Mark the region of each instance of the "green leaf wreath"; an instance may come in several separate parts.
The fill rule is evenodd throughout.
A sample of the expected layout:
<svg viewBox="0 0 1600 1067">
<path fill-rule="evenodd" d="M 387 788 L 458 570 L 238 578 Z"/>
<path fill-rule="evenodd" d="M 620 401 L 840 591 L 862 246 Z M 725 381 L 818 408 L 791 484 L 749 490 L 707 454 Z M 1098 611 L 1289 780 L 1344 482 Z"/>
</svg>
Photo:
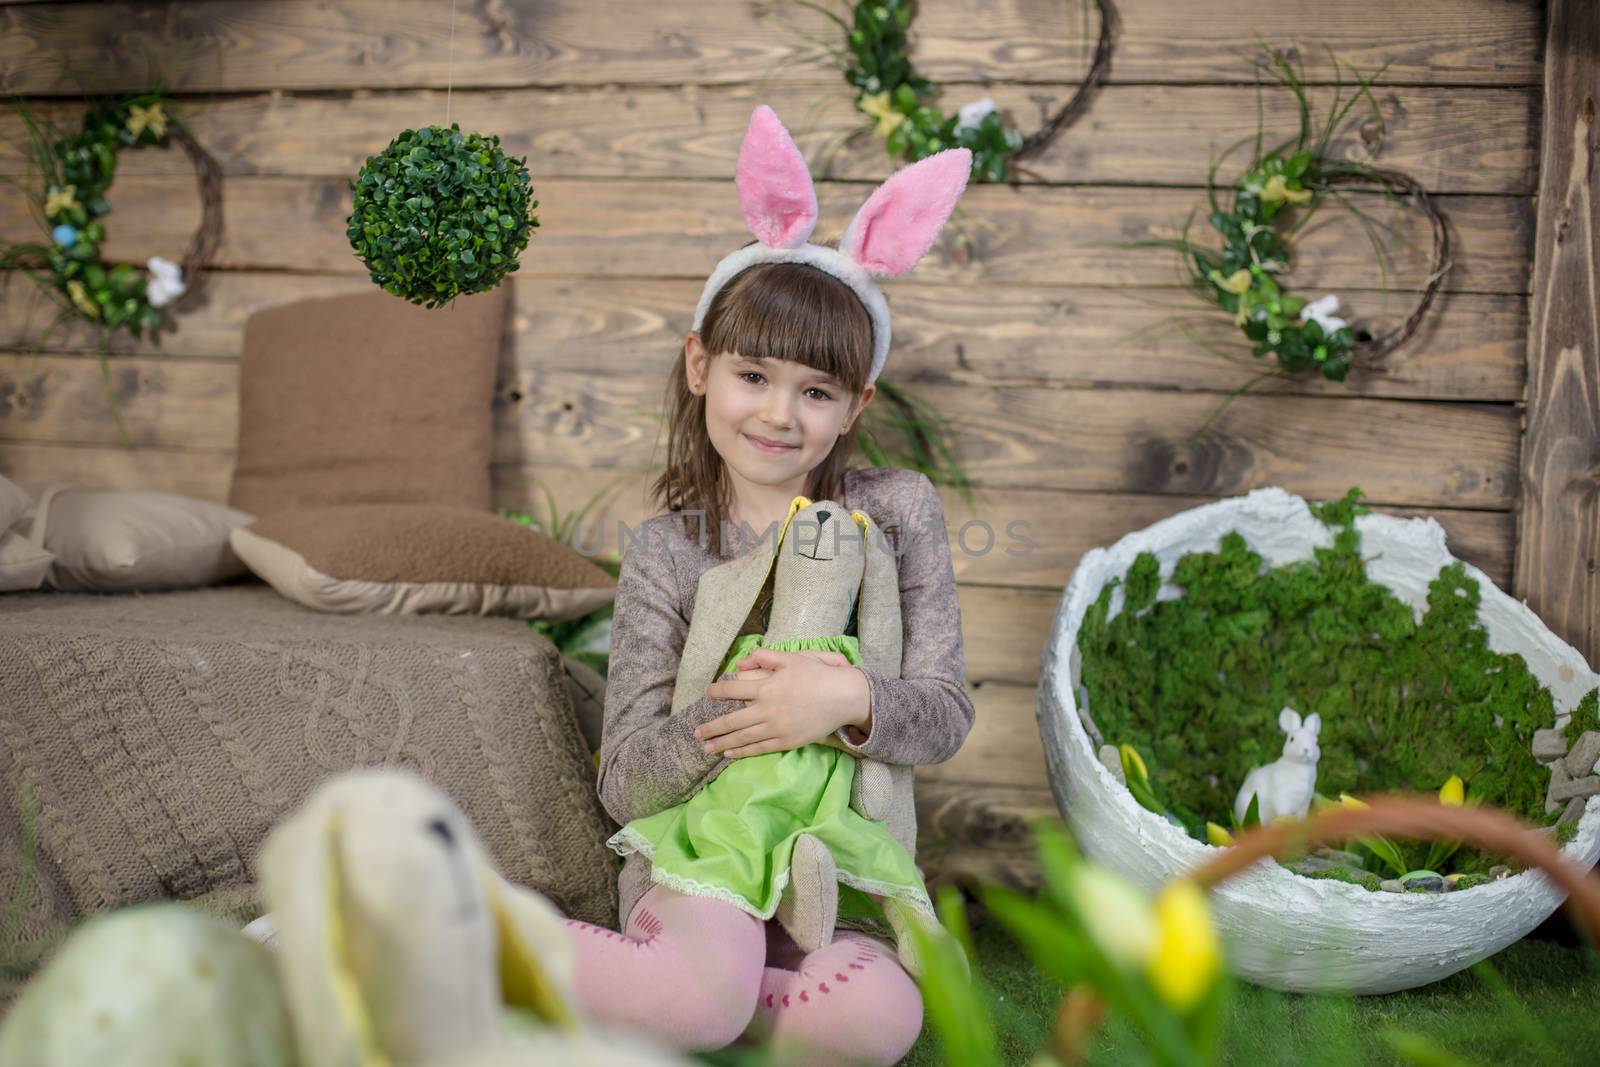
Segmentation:
<svg viewBox="0 0 1600 1067">
<path fill-rule="evenodd" d="M 31 180 L 42 184 L 42 190 L 15 178 L 0 177 L 22 191 L 47 241 L 4 242 L 0 247 L 0 281 L 7 285 L 17 274 L 28 278 L 60 308 L 57 314 L 36 339 L 32 354 L 36 361 L 47 340 L 66 321 L 79 319 L 98 329 L 101 367 L 107 400 L 123 441 L 129 440 L 112 387 L 109 364 L 110 334 L 121 329 L 134 338 L 155 337 L 170 324 L 171 308 L 193 283 L 200 267 L 220 243 L 222 223 L 220 203 L 221 170 L 215 159 L 201 148 L 178 117 L 169 113 L 164 89 L 126 97 L 102 97 L 90 101 L 80 130 L 66 136 L 31 111 L 19 96 L 13 100 L 26 129 Z M 202 222 L 179 263 L 153 255 L 143 271 L 130 264 L 107 265 L 100 254 L 108 233 L 102 220 L 113 211 L 108 199 L 121 149 L 174 146 L 182 147 L 196 168 L 202 203 Z"/>
<path fill-rule="evenodd" d="M 909 31 L 917 10 L 914 0 L 863 0 L 852 5 L 848 19 L 812 0 L 796 0 L 799 6 L 817 12 L 835 24 L 845 35 L 845 49 L 819 41 L 841 69 L 847 82 L 857 90 L 855 109 L 873 120 L 872 130 L 891 159 L 911 163 L 950 148 L 967 147 L 973 154 L 972 176 L 976 181 L 1001 182 L 1008 180 L 1017 160 L 1040 150 L 1086 106 L 1089 95 L 1102 79 L 1109 65 L 1113 19 L 1107 0 L 1095 0 L 1101 19 L 1100 39 L 1088 75 L 1071 98 L 1035 133 L 1025 137 L 1019 129 L 1006 125 L 991 98 L 981 98 L 948 115 L 933 102 L 940 90 L 937 84 L 917 74 L 906 54 L 910 48 Z"/>
<path fill-rule="evenodd" d="M 1263 151 L 1263 128 L 1230 146 L 1213 162 L 1207 176 L 1208 220 L 1221 241 L 1220 250 L 1191 241 L 1192 213 L 1178 238 L 1128 242 L 1122 248 L 1163 247 L 1177 250 L 1192 290 L 1204 301 L 1229 313 L 1250 343 L 1253 358 L 1274 357 L 1278 366 L 1251 379 L 1235 396 L 1267 378 L 1314 374 L 1342 382 L 1359 357 L 1374 361 L 1409 337 L 1430 305 L 1449 265 L 1448 233 L 1441 216 L 1419 184 L 1403 174 L 1325 155 L 1334 133 L 1356 102 L 1365 99 L 1371 107 L 1376 132 L 1373 153 L 1382 146 L 1383 118 L 1369 87 L 1387 66 L 1358 81 L 1351 96 L 1344 100 L 1340 76 L 1326 119 L 1316 131 L 1306 91 L 1291 61 L 1279 50 L 1263 45 L 1268 67 L 1297 100 L 1299 123 L 1295 137 Z M 1387 291 L 1385 256 L 1372 218 L 1339 190 L 1341 185 L 1373 188 L 1392 200 L 1402 195 L 1412 198 L 1431 221 L 1434 234 L 1433 267 L 1417 307 L 1402 326 L 1378 338 L 1338 317 L 1339 298 L 1332 293 L 1314 302 L 1285 292 L 1277 277 L 1290 270 L 1292 240 L 1330 200 L 1343 206 L 1359 219 L 1378 260 L 1378 273 Z M 1214 181 L 1222 160 L 1253 140 L 1254 154 L 1224 206 Z M 1293 208 L 1305 210 L 1286 226 Z"/>
<path fill-rule="evenodd" d="M 0 256 L 0 270 L 19 270 L 55 298 L 63 311 L 57 322 L 74 315 L 110 329 L 124 329 L 135 338 L 163 327 L 164 309 L 185 292 L 184 273 L 170 261 L 153 256 L 145 273 L 128 264 L 106 265 L 99 255 L 107 232 L 101 220 L 113 211 L 106 196 L 115 176 L 119 151 L 125 148 L 165 147 L 175 135 L 192 141 L 180 120 L 166 112 L 164 94 L 160 90 L 126 98 L 100 100 L 90 104 L 79 132 L 63 138 L 18 102 L 28 132 L 31 162 L 45 182 L 42 193 L 5 178 L 23 190 L 50 242 L 8 242 Z"/>
</svg>

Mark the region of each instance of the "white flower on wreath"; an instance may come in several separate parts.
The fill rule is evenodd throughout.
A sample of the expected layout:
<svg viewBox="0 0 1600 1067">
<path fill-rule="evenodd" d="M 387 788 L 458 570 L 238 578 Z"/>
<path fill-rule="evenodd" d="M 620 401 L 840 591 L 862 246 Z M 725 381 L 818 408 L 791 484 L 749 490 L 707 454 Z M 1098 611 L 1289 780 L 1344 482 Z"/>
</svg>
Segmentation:
<svg viewBox="0 0 1600 1067">
<path fill-rule="evenodd" d="M 992 98 L 986 97 L 966 104 L 959 109 L 956 130 L 979 127 L 986 116 L 995 111 L 996 107 Z"/>
<path fill-rule="evenodd" d="M 1304 305 L 1301 314 L 1301 322 L 1316 321 L 1326 336 L 1347 325 L 1347 321 L 1334 315 L 1339 307 L 1339 298 L 1334 294 L 1329 294 L 1321 299 Z"/>
<path fill-rule="evenodd" d="M 174 301 L 186 292 L 186 287 L 182 279 L 182 268 L 177 264 L 158 256 L 150 259 L 147 264 L 151 277 L 146 289 L 146 298 L 151 307 L 160 308 Z"/>
</svg>

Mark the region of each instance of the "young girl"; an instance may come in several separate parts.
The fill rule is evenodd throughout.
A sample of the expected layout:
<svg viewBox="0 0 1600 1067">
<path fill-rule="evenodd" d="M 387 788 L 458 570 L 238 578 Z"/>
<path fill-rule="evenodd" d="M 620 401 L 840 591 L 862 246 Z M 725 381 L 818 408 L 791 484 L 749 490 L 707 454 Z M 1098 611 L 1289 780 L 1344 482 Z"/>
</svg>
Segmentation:
<svg viewBox="0 0 1600 1067">
<path fill-rule="evenodd" d="M 888 307 L 871 276 L 908 271 L 936 239 L 970 173 L 970 152 L 953 149 L 903 169 L 872 194 L 835 248 L 807 243 L 818 209 L 805 162 L 770 107 L 754 113 L 739 155 L 736 180 L 746 220 L 757 241 L 726 256 L 709 278 L 669 387 L 669 454 L 655 492 L 668 511 L 642 524 L 625 552 L 616 595 L 599 780 L 602 803 L 620 825 L 681 805 L 735 760 L 835 738 L 847 751 L 893 764 L 934 763 L 955 755 L 975 715 L 965 687 L 959 610 L 940 496 L 921 473 L 892 468 L 847 468 L 858 418 L 872 397 L 890 345 Z M 629 853 L 620 880 L 622 934 L 573 921 L 578 995 L 590 1017 L 687 1049 L 719 1048 L 747 1033 L 790 1055 L 825 1062 L 896 1063 L 922 1029 L 921 995 L 889 947 L 860 933 L 839 930 L 832 943 L 806 955 L 769 919 L 721 899 L 715 890 L 684 893 L 653 881 L 649 859 Z M 900 537 L 896 553 L 905 642 L 900 675 L 892 678 L 833 653 L 758 650 L 690 706 L 669 714 L 699 577 L 780 529 L 795 496 L 837 501 Z"/>
</svg>

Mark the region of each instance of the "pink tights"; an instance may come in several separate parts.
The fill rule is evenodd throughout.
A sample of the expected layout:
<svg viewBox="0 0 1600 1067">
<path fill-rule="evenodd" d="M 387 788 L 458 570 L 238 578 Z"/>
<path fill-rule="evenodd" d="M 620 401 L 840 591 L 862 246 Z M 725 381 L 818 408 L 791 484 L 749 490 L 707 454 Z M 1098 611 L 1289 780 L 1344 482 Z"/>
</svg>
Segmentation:
<svg viewBox="0 0 1600 1067">
<path fill-rule="evenodd" d="M 731 905 L 654 885 L 639 899 L 622 934 L 569 919 L 576 950 L 576 993 L 586 1015 L 599 1024 L 643 1033 L 678 1050 L 722 1048 L 743 1036 L 770 1041 L 773 1052 L 786 1063 L 892 1065 L 905 1055 L 922 1030 L 921 995 L 888 946 L 861 934 L 842 930 L 831 945 L 804 955 L 775 922 L 766 924 Z"/>
</svg>

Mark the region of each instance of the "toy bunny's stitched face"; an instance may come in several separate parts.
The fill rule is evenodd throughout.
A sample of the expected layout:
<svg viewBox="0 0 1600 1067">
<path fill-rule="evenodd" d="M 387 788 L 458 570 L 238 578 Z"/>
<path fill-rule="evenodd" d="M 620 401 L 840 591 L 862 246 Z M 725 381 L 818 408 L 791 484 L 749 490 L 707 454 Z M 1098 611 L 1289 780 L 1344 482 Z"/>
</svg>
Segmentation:
<svg viewBox="0 0 1600 1067">
<path fill-rule="evenodd" d="M 866 532 L 855 515 L 833 500 L 810 502 L 793 515 L 781 544 L 775 566 L 773 601 L 767 634 L 769 639 L 780 640 L 838 635 L 845 632 L 860 588 L 866 564 L 865 543 Z"/>
<path fill-rule="evenodd" d="M 340 855 L 347 870 L 363 872 L 364 878 L 349 885 L 353 901 L 373 914 L 392 915 L 410 912 L 416 922 L 436 922 L 442 926 L 471 925 L 480 922 L 487 906 L 476 886 L 470 828 L 458 811 L 440 799 L 407 791 L 396 786 L 390 804 L 364 807 L 347 812 L 342 819 Z M 422 914 L 417 902 L 424 899 L 435 902 L 435 914 Z"/>
</svg>

